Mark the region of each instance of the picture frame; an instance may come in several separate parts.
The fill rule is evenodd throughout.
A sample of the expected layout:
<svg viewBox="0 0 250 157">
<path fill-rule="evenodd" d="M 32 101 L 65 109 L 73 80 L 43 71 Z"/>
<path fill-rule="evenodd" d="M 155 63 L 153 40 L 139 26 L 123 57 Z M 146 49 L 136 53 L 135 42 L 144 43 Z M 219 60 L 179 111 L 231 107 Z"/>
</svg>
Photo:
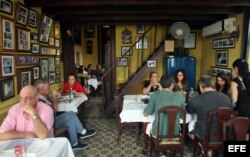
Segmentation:
<svg viewBox="0 0 250 157">
<path fill-rule="evenodd" d="M 39 63 L 39 56 L 35 55 L 28 55 L 24 54 L 22 55 L 17 55 L 16 58 L 16 65 L 19 66 L 34 65 L 38 65 Z"/>
<path fill-rule="evenodd" d="M 33 78 L 34 80 L 39 79 L 39 72 L 40 70 L 38 66 L 37 67 L 33 67 Z"/>
<path fill-rule="evenodd" d="M 61 67 L 55 67 L 55 71 L 56 75 L 57 75 L 61 74 Z"/>
<path fill-rule="evenodd" d="M 37 15 L 38 15 L 37 11 L 33 10 L 34 9 L 29 9 L 28 24 L 29 27 L 37 28 L 37 19 L 38 19 Z"/>
<path fill-rule="evenodd" d="M 52 48 L 44 46 L 40 46 L 40 54 L 45 55 L 51 55 L 55 56 L 56 54 L 57 53 L 55 48 Z"/>
<path fill-rule="evenodd" d="M 164 51 L 167 52 L 174 52 L 174 48 L 175 42 L 174 40 L 165 40 L 164 47 Z"/>
<path fill-rule="evenodd" d="M 126 57 L 118 57 L 117 60 L 117 67 L 124 67 L 128 66 L 128 58 Z"/>
<path fill-rule="evenodd" d="M 54 72 L 55 70 L 55 58 L 48 58 L 49 72 Z"/>
<path fill-rule="evenodd" d="M 59 39 L 55 39 L 55 47 L 58 47 L 56 48 L 60 47 L 60 40 Z"/>
<path fill-rule="evenodd" d="M 148 36 L 145 36 L 141 38 L 140 37 L 136 37 L 136 42 L 137 40 L 136 45 L 136 49 L 148 49 Z"/>
<path fill-rule="evenodd" d="M 33 40 L 37 41 L 38 39 L 38 34 L 37 33 L 33 33 L 32 31 L 31 36 L 31 40 Z"/>
<path fill-rule="evenodd" d="M 29 10 L 24 6 L 25 5 L 19 2 L 17 3 L 16 12 L 16 23 L 21 25 L 26 26 L 27 24 L 28 18 L 28 14 Z"/>
<path fill-rule="evenodd" d="M 56 55 L 59 56 L 60 56 L 61 52 L 61 50 L 59 49 L 56 50 Z"/>
<path fill-rule="evenodd" d="M 227 38 L 217 39 L 213 40 L 213 47 L 214 49 L 229 48 L 234 48 L 235 46 L 235 38 L 233 37 L 229 37 L 231 38 Z"/>
<path fill-rule="evenodd" d="M 15 24 L 14 20 L 11 19 L 6 17 L 0 16 L 0 31 L 1 29 L 0 34 L 1 38 L 0 39 L 0 50 L 3 51 L 15 51 L 15 46 L 16 48 L 15 41 Z"/>
<path fill-rule="evenodd" d="M 196 33 L 194 32 L 193 32 L 189 33 L 189 34 L 184 40 L 184 48 L 195 49 L 196 47 Z"/>
<path fill-rule="evenodd" d="M 49 70 L 48 67 L 48 58 L 40 58 L 40 69 L 39 67 L 40 71 L 40 78 L 46 80 L 48 80 L 49 77 L 47 76 L 49 75 L 48 70 Z"/>
<path fill-rule="evenodd" d="M 48 43 L 49 39 L 49 37 L 51 29 L 53 23 L 53 19 L 51 17 L 44 15 L 43 16 L 40 28 L 39 35 L 39 42 Z"/>
<path fill-rule="evenodd" d="M 3 101 L 4 101 L 11 98 L 15 96 L 15 92 L 14 81 L 13 77 L 9 78 L 1 80 L 0 81 L 0 100 Z"/>
<path fill-rule="evenodd" d="M 61 73 L 60 75 L 56 75 L 56 81 L 54 82 L 59 83 L 61 82 Z"/>
<path fill-rule="evenodd" d="M 5 77 L 14 76 L 15 74 L 15 56 L 13 55 L 0 55 L 1 61 L 0 60 L 1 68 L 1 77 Z"/>
<path fill-rule="evenodd" d="M 147 67 L 150 68 L 155 68 L 157 64 L 156 65 L 156 60 L 147 60 Z"/>
<path fill-rule="evenodd" d="M 0 12 L 5 13 L 11 15 L 12 15 L 13 11 L 13 2 L 9 0 L 0 0 Z"/>
<path fill-rule="evenodd" d="M 126 28 L 122 31 L 122 44 L 132 44 L 132 31 Z"/>
<path fill-rule="evenodd" d="M 121 55 L 124 56 L 132 56 L 133 55 L 133 51 L 132 47 L 128 46 L 122 46 L 121 49 Z"/>
<path fill-rule="evenodd" d="M 136 30 L 137 34 L 143 34 L 145 31 L 144 24 L 139 24 L 137 25 L 136 26 Z"/>
<path fill-rule="evenodd" d="M 60 35 L 61 37 L 60 32 L 60 24 L 57 20 L 57 22 L 54 22 L 54 35 L 55 39 L 60 39 Z"/>
<path fill-rule="evenodd" d="M 93 25 L 84 25 L 84 37 L 87 38 L 94 38 L 95 36 L 95 26 Z"/>
<path fill-rule="evenodd" d="M 25 28 L 18 27 L 16 28 L 17 34 L 16 32 L 17 36 L 17 51 L 30 51 L 30 30 Z"/>
<path fill-rule="evenodd" d="M 31 52 L 34 54 L 39 54 L 40 50 L 40 45 L 38 44 L 32 43 L 31 46 Z"/>
<path fill-rule="evenodd" d="M 211 74 L 212 76 L 216 76 L 220 73 L 224 73 L 227 74 L 231 79 L 232 75 L 232 69 L 228 68 L 224 68 L 220 67 L 211 66 Z"/>
<path fill-rule="evenodd" d="M 50 46 L 54 46 L 55 45 L 55 41 L 53 37 L 49 37 L 49 44 Z"/>
<path fill-rule="evenodd" d="M 55 73 L 49 73 L 49 83 L 51 84 L 55 83 L 56 79 L 56 77 Z"/>
<path fill-rule="evenodd" d="M 218 50 L 217 52 L 216 50 L 216 56 L 215 54 L 216 58 L 215 56 L 216 66 L 228 66 L 228 51 L 226 50 Z"/>
<path fill-rule="evenodd" d="M 17 71 L 17 80 L 18 94 L 22 88 L 23 87 L 27 85 L 31 85 L 32 84 L 33 76 L 33 68 L 32 67 L 28 68 L 18 68 Z"/>
<path fill-rule="evenodd" d="M 55 60 L 55 66 L 61 65 L 60 64 L 60 57 L 56 57 Z"/>
</svg>

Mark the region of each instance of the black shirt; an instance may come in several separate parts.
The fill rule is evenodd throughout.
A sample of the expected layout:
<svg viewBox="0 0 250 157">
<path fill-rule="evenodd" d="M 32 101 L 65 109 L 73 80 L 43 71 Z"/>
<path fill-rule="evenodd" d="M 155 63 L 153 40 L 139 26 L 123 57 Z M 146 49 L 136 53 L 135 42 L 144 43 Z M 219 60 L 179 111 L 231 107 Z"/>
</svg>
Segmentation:
<svg viewBox="0 0 250 157">
<path fill-rule="evenodd" d="M 149 92 L 154 92 L 158 90 L 159 88 L 158 84 L 156 88 L 155 89 L 152 85 Z M 144 86 L 144 88 L 146 88 L 150 85 L 150 81 L 145 81 Z"/>
</svg>

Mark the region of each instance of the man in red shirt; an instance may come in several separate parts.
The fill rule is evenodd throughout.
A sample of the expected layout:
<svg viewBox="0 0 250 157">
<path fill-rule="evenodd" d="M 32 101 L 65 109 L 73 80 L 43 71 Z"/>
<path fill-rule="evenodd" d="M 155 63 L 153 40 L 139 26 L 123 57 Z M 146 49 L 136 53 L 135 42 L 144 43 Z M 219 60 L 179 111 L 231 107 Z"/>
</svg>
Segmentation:
<svg viewBox="0 0 250 157">
<path fill-rule="evenodd" d="M 87 93 L 85 88 L 83 87 L 82 86 L 78 81 L 77 83 L 75 76 L 72 74 L 71 73 L 68 77 L 68 82 L 65 83 L 63 87 L 63 93 L 69 93 L 70 91 L 70 89 L 71 87 L 75 95 L 82 94 L 80 93 L 85 94 Z"/>
</svg>

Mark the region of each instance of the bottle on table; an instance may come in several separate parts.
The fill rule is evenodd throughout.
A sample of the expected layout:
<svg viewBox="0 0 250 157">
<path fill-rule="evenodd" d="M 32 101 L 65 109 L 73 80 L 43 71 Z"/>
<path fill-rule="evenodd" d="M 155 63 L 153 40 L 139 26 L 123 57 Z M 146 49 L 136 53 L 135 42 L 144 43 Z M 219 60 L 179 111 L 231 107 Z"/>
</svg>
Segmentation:
<svg viewBox="0 0 250 157">
<path fill-rule="evenodd" d="M 72 86 L 70 89 L 69 98 L 70 101 L 74 100 L 74 94 Z"/>
</svg>

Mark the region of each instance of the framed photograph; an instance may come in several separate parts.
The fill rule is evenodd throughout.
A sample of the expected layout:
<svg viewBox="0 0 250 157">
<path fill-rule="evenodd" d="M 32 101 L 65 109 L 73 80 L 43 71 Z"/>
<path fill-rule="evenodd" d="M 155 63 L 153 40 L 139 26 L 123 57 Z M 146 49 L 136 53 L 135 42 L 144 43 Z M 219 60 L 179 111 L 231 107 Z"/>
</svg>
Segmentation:
<svg viewBox="0 0 250 157">
<path fill-rule="evenodd" d="M 36 11 L 31 9 L 29 9 L 28 25 L 29 26 L 35 28 L 37 28 L 37 15 L 38 15 Z"/>
<path fill-rule="evenodd" d="M 132 31 L 126 28 L 122 31 L 122 44 L 132 44 Z"/>
<path fill-rule="evenodd" d="M 58 83 L 61 82 L 61 75 L 56 75 L 56 81 L 54 82 Z"/>
<path fill-rule="evenodd" d="M 0 100 L 3 101 L 15 96 L 14 81 L 13 76 L 12 78 L 4 79 L 5 80 L 0 80 Z"/>
<path fill-rule="evenodd" d="M 1 76 L 3 77 L 14 76 L 15 74 L 15 59 L 14 55 L 2 55 L 0 56 L 1 58 L 1 62 L 0 60 L 1 66 Z"/>
<path fill-rule="evenodd" d="M 95 26 L 93 25 L 84 25 L 84 37 L 87 38 L 94 38 L 95 36 Z"/>
<path fill-rule="evenodd" d="M 56 55 L 56 53 L 57 53 L 55 48 L 53 48 L 42 46 L 40 52 L 40 54 L 45 55 Z"/>
<path fill-rule="evenodd" d="M 165 40 L 164 47 L 165 52 L 174 52 L 174 45 L 175 41 L 173 40 Z"/>
<path fill-rule="evenodd" d="M 156 60 L 148 60 L 147 63 L 147 67 L 150 68 L 155 68 L 156 66 Z"/>
<path fill-rule="evenodd" d="M 54 38 L 53 37 L 49 37 L 49 44 L 50 46 L 54 46 L 55 45 Z"/>
<path fill-rule="evenodd" d="M 31 33 L 31 40 L 36 40 L 37 42 L 38 38 L 38 34 L 36 33 Z"/>
<path fill-rule="evenodd" d="M 148 37 L 146 36 L 144 36 L 144 38 L 136 37 L 136 41 L 137 41 L 136 45 L 136 49 L 148 49 Z M 140 40 L 138 39 L 140 38 Z"/>
<path fill-rule="evenodd" d="M 40 46 L 39 44 L 32 43 L 31 46 L 31 52 L 35 54 L 39 54 Z"/>
<path fill-rule="evenodd" d="M 28 25 L 27 24 L 28 18 L 28 11 L 29 13 L 28 9 L 21 3 L 19 2 L 17 3 L 16 16 L 16 23 L 20 24 L 24 26 Z"/>
<path fill-rule="evenodd" d="M 0 0 L 0 12 L 6 13 L 7 14 L 12 15 L 13 9 L 13 2 L 9 0 Z"/>
<path fill-rule="evenodd" d="M 122 46 L 121 49 L 121 55 L 124 56 L 132 56 L 133 54 L 133 48 L 128 46 Z"/>
<path fill-rule="evenodd" d="M 39 67 L 33 67 L 33 78 L 34 80 L 39 78 Z"/>
<path fill-rule="evenodd" d="M 128 66 L 128 58 L 126 57 L 118 57 L 117 60 L 117 67 L 124 67 Z"/>
<path fill-rule="evenodd" d="M 17 69 L 17 84 L 18 90 L 17 92 L 19 93 L 23 86 L 30 85 L 32 84 L 32 79 L 33 73 L 32 75 L 33 70 L 32 66 L 31 68 L 21 68 Z"/>
<path fill-rule="evenodd" d="M 40 78 L 46 80 L 48 80 L 48 73 L 49 75 L 48 70 L 49 70 L 48 67 L 48 58 L 41 58 L 40 61 Z"/>
<path fill-rule="evenodd" d="M 57 75 L 61 74 L 61 67 L 55 67 L 55 71 L 56 75 Z"/>
<path fill-rule="evenodd" d="M 17 51 L 30 51 L 30 30 L 23 28 L 19 27 L 18 26 L 16 30 L 17 32 Z"/>
<path fill-rule="evenodd" d="M 50 84 L 55 83 L 56 79 L 56 77 L 55 73 L 49 73 L 49 82 Z"/>
<path fill-rule="evenodd" d="M 59 39 L 55 39 L 55 47 L 60 47 L 60 40 Z"/>
<path fill-rule="evenodd" d="M 219 66 L 227 66 L 228 64 L 228 51 L 226 50 L 219 50 L 217 51 L 216 52 L 216 60 L 215 58 L 216 62 L 216 65 Z"/>
<path fill-rule="evenodd" d="M 54 29 L 55 33 L 54 31 L 54 36 L 56 39 L 60 39 L 60 26 L 59 22 L 55 22 L 54 25 Z"/>
<path fill-rule="evenodd" d="M 55 70 L 55 58 L 48 58 L 49 68 L 49 72 L 54 72 Z"/>
<path fill-rule="evenodd" d="M 196 33 L 195 32 L 191 32 L 184 40 L 184 48 L 195 49 L 196 47 Z"/>
<path fill-rule="evenodd" d="M 60 59 L 61 58 L 57 57 L 55 59 L 55 64 L 56 66 L 60 65 Z"/>
<path fill-rule="evenodd" d="M 43 16 L 40 28 L 39 35 L 39 42 L 41 42 L 48 43 L 49 39 L 49 37 L 53 21 L 53 19 L 45 15 L 43 15 Z"/>
<path fill-rule="evenodd" d="M 39 56 L 35 55 L 17 55 L 16 58 L 16 64 L 17 66 L 32 65 L 38 65 L 39 63 Z"/>
<path fill-rule="evenodd" d="M 138 24 L 136 27 L 137 34 L 143 34 L 145 32 L 144 25 L 142 24 Z"/>
<path fill-rule="evenodd" d="M 232 69 L 228 68 L 214 67 L 213 65 L 211 68 L 211 75 L 213 76 L 217 76 L 217 74 L 222 73 L 227 74 L 231 79 L 232 75 Z"/>
<path fill-rule="evenodd" d="M 1 29 L 0 34 L 1 35 L 0 42 L 0 51 L 15 51 L 15 25 L 13 20 L 12 19 L 1 16 L 0 17 L 0 23 L 1 21 L 0 27 L 0 31 Z"/>
<path fill-rule="evenodd" d="M 56 50 L 56 55 L 59 56 L 60 56 L 61 52 L 61 50 L 59 49 Z"/>
<path fill-rule="evenodd" d="M 235 39 L 236 38 L 233 37 L 229 38 L 217 39 L 213 40 L 213 47 L 214 49 L 227 48 L 234 48 L 235 46 Z"/>
</svg>

